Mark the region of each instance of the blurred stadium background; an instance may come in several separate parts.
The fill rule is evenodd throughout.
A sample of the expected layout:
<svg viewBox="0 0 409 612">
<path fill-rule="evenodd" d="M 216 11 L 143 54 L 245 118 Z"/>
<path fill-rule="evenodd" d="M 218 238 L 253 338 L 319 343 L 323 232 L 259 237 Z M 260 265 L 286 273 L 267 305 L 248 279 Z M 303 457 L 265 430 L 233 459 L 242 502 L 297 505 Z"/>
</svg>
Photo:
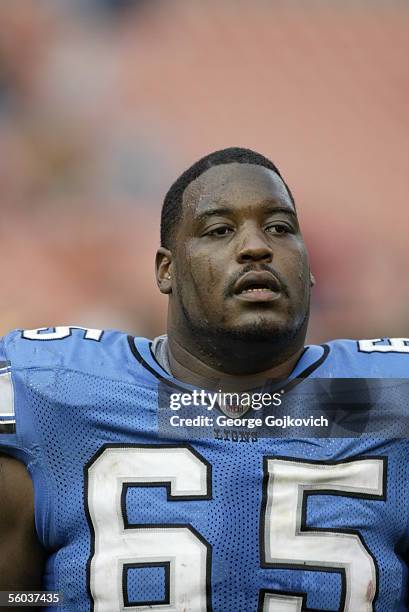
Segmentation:
<svg viewBox="0 0 409 612">
<path fill-rule="evenodd" d="M 316 276 L 310 341 L 321 341 L 335 337 L 367 337 L 408 334 L 409 312 L 408 235 L 409 148 L 408 109 L 409 3 L 390 0 L 185 1 L 135 0 L 2 0 L 0 4 L 0 244 L 2 267 L 0 334 L 14 327 L 36 327 L 66 323 L 117 328 L 151 336 L 164 330 L 166 299 L 159 294 L 154 283 L 153 262 L 159 239 L 159 214 L 164 193 L 177 175 L 199 157 L 215 149 L 234 145 L 252 147 L 275 160 L 294 192 Z"/>
</svg>

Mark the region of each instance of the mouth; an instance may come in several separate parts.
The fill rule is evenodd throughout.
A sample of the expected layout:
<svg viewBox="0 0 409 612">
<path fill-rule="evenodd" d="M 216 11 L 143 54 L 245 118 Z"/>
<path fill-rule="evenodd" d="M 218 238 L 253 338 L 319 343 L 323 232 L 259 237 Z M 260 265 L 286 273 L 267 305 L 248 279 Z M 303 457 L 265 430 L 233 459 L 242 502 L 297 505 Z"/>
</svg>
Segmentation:
<svg viewBox="0 0 409 612">
<path fill-rule="evenodd" d="M 234 296 L 241 301 L 261 303 L 271 302 L 277 300 L 281 295 L 281 290 L 279 282 L 271 273 L 262 271 L 260 272 L 250 272 L 241 277 L 236 283 L 234 287 Z"/>
</svg>

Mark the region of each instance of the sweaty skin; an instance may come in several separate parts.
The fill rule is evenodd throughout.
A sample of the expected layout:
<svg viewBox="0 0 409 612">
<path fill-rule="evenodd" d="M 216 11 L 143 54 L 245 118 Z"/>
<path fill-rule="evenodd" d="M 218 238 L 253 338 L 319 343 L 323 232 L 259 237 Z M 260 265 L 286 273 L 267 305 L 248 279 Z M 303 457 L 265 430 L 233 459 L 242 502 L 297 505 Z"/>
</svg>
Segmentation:
<svg viewBox="0 0 409 612">
<path fill-rule="evenodd" d="M 311 278 L 307 255 L 292 202 L 281 179 L 272 171 L 256 165 L 232 163 L 211 168 L 188 186 L 183 196 L 183 213 L 178 228 L 173 252 L 162 247 L 157 252 L 157 281 L 161 292 L 169 295 L 168 326 L 171 370 L 178 379 L 205 388 L 223 388 L 237 391 L 254 387 L 267 378 L 286 378 L 302 353 L 308 321 Z M 0 456 L 0 590 L 39 590 L 44 569 L 45 554 L 37 540 L 34 525 L 34 506 L 32 481 L 23 464 L 9 457 Z M 236 289 L 246 274 L 263 272 L 275 285 L 262 293 L 240 292 Z M 10 608 L 0 608 L 0 612 L 8 612 Z"/>
</svg>

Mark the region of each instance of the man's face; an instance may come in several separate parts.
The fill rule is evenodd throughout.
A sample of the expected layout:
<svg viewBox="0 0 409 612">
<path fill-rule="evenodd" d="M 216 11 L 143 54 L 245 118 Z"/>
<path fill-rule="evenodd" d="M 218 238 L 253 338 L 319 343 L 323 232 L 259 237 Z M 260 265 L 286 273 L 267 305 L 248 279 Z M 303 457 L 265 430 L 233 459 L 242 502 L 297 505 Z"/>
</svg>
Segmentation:
<svg viewBox="0 0 409 612">
<path fill-rule="evenodd" d="M 172 267 L 176 282 L 173 286 L 171 305 L 174 320 L 184 320 L 193 332 L 201 330 L 252 339 L 268 336 L 290 340 L 306 326 L 309 309 L 310 281 L 308 258 L 293 205 L 282 181 L 276 173 L 264 167 L 250 164 L 232 163 L 211 168 L 190 184 L 184 192 L 182 217 L 177 229 Z"/>
</svg>

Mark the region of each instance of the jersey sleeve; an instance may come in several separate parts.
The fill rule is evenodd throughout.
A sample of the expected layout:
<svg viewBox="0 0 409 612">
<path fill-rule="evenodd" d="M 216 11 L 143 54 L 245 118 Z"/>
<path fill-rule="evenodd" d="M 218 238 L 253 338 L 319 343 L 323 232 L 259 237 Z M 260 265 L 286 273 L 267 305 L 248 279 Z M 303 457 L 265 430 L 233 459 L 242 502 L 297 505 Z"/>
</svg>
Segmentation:
<svg viewBox="0 0 409 612">
<path fill-rule="evenodd" d="M 35 492 L 36 503 L 35 508 L 35 522 L 37 534 L 40 542 L 45 548 L 49 545 L 49 528 L 50 478 L 42 452 L 36 424 L 34 411 L 29 391 L 33 384 L 26 372 L 32 372 L 32 363 L 26 364 L 21 355 L 21 330 L 17 330 L 0 339 L 0 453 L 9 455 L 22 462 L 26 467 L 32 479 Z"/>
<path fill-rule="evenodd" d="M 20 414 L 20 420 L 18 417 L 19 406 L 22 402 L 17 391 L 16 379 L 13 369 L 13 364 L 11 359 L 7 350 L 7 336 L 0 338 L 0 452 L 12 455 L 26 464 L 30 462 L 32 454 L 24 443 L 23 429 Z"/>
<path fill-rule="evenodd" d="M 0 339 L 0 451 L 15 455 L 27 465 L 34 460 L 42 461 L 45 447 L 51 448 L 53 441 L 49 439 L 48 426 L 51 419 L 61 418 L 61 429 L 67 413 L 75 407 L 75 413 L 81 414 L 76 408 L 85 404 L 88 396 L 87 384 L 80 388 L 70 383 L 75 375 L 84 380 L 95 380 L 101 377 L 111 378 L 123 373 L 118 369 L 118 362 L 123 363 L 122 355 L 124 342 L 124 334 L 114 333 L 106 333 L 101 330 L 70 326 L 29 330 L 14 330 Z M 134 374 L 130 371 L 129 377 L 132 381 Z"/>
<path fill-rule="evenodd" d="M 11 362 L 8 360 L 3 337 L 0 340 L 0 446 L 14 434 L 16 429 L 15 410 L 15 402 L 14 393 L 11 370 Z"/>
</svg>

